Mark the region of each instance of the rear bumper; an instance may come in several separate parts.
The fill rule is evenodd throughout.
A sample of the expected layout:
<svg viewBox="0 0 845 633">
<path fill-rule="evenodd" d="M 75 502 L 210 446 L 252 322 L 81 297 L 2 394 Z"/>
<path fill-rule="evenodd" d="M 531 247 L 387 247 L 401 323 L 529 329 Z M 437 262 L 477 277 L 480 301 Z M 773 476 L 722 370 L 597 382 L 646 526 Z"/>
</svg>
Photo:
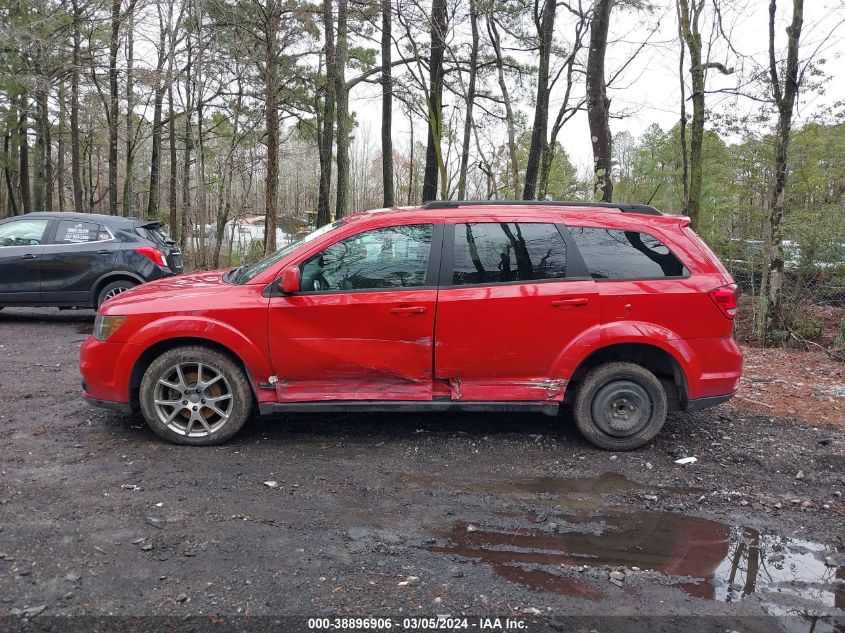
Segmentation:
<svg viewBox="0 0 845 633">
<path fill-rule="evenodd" d="M 683 403 L 683 410 L 689 412 L 699 411 L 716 406 L 725 402 L 732 398 L 736 393 L 731 393 L 729 394 L 712 396 L 688 400 Z"/>
</svg>

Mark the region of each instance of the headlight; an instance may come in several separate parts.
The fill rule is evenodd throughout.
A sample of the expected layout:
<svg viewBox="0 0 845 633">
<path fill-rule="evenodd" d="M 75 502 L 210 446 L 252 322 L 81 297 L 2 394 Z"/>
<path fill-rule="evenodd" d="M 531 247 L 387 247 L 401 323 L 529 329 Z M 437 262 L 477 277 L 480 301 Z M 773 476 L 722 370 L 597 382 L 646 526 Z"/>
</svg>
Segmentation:
<svg viewBox="0 0 845 633">
<path fill-rule="evenodd" d="M 105 316 L 97 314 L 95 319 L 93 335 L 97 340 L 105 341 L 126 321 L 126 316 Z"/>
</svg>

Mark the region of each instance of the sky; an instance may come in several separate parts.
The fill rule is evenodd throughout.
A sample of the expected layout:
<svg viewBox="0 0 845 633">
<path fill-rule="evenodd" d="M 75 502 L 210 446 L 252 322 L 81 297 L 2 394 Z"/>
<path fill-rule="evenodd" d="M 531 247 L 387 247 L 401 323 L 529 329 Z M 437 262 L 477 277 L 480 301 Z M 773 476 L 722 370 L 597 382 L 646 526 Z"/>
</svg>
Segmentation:
<svg viewBox="0 0 845 633">
<path fill-rule="evenodd" d="M 631 58 L 644 41 L 649 42 L 625 68 L 609 91 L 612 119 L 610 124 L 613 135 L 625 130 L 637 138 L 654 122 L 666 131 L 679 121 L 680 93 L 678 72 L 679 50 L 676 15 L 673 0 L 654 0 L 655 10 L 649 14 L 640 14 L 614 9 L 606 63 L 607 75 L 612 75 Z M 836 102 L 845 100 L 845 0 L 805 0 L 801 58 L 824 59 L 826 76 L 823 81 L 824 95 L 810 89 L 800 95 L 795 121 L 799 124 L 821 113 L 829 112 Z M 759 65 L 768 63 L 768 0 L 721 0 L 723 28 L 738 56 L 728 48 L 723 38 L 715 37 L 710 58 L 736 70 L 732 76 L 722 76 L 714 70 L 708 74 L 708 90 L 736 88 L 738 81 Z M 578 113 L 562 130 L 559 138 L 580 174 L 587 171 L 593 160 L 586 114 Z M 377 136 L 380 125 L 380 90 L 362 84 L 352 95 L 351 106 L 360 121 L 359 128 Z M 707 109 L 750 115 L 759 110 L 759 104 L 753 100 L 724 93 L 707 94 Z M 791 2 L 779 0 L 776 32 L 778 55 L 786 50 L 786 27 L 791 19 Z M 394 142 L 407 145 L 409 133 L 408 121 L 394 112 Z M 706 47 L 711 34 L 712 1 L 708 1 L 700 26 Z M 533 117 L 533 104 L 523 97 L 517 105 L 530 122 Z M 569 28 L 559 19 L 556 37 L 565 42 Z M 416 139 L 425 138 L 425 124 L 421 120 L 416 127 Z M 558 94 L 552 93 L 552 109 L 558 101 Z M 691 116 L 692 103 L 687 100 L 687 113 Z M 687 99 L 690 92 L 687 70 Z"/>
</svg>

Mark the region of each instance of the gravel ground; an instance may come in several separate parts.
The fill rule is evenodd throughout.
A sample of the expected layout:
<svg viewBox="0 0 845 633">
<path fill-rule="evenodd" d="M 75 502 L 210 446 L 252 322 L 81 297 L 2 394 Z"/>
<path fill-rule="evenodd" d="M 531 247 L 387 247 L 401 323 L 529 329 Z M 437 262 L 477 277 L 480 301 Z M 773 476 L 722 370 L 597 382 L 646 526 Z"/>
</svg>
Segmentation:
<svg viewBox="0 0 845 633">
<path fill-rule="evenodd" d="M 561 616 L 802 615 L 779 623 L 789 630 L 810 631 L 812 614 L 845 617 L 845 429 L 721 408 L 694 414 L 673 414 L 654 444 L 635 452 L 614 454 L 596 450 L 579 437 L 568 418 L 520 415 L 300 415 L 253 419 L 229 445 L 203 449 L 171 446 L 157 439 L 140 419 L 88 407 L 80 396 L 77 350 L 92 327 L 93 312 L 6 308 L 0 315 L 0 629 L 62 616 L 480 615 L 518 615 L 548 623 Z M 815 630 L 845 631 L 845 621 L 821 623 Z M 677 465 L 676 458 L 696 456 L 694 465 Z M 761 619 L 756 630 L 771 630 Z"/>
</svg>

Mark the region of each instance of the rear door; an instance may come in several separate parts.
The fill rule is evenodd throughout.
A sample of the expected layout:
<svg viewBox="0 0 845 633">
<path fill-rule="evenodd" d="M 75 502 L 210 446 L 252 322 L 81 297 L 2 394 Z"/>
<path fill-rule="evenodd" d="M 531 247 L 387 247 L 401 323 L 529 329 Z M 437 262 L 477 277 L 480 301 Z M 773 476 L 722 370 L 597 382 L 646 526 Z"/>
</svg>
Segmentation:
<svg viewBox="0 0 845 633">
<path fill-rule="evenodd" d="M 115 257 L 121 245 L 108 228 L 98 222 L 73 219 L 62 219 L 57 221 L 52 235 L 44 249 L 42 267 L 42 300 L 46 302 L 71 303 L 78 305 L 92 304 L 93 299 L 93 289 L 97 281 L 114 267 Z"/>
<path fill-rule="evenodd" d="M 589 276 L 565 229 L 552 223 L 532 222 L 479 222 L 446 226 L 435 337 L 435 394 L 461 401 L 561 401 L 568 376 L 562 375 L 559 368 L 562 353 L 572 341 L 599 321 L 596 283 Z"/>
<path fill-rule="evenodd" d="M 41 259 L 44 248 L 43 243 L 51 221 L 47 218 L 31 218 L 23 217 L 0 223 L 0 303 L 40 303 Z"/>
<path fill-rule="evenodd" d="M 301 291 L 296 294 L 271 296 L 268 321 L 270 352 L 278 379 L 276 390 L 280 402 L 347 400 L 430 400 L 432 396 L 433 342 L 440 246 L 442 241 L 442 224 L 412 224 L 373 229 L 349 236 L 307 257 L 300 263 Z"/>
</svg>

